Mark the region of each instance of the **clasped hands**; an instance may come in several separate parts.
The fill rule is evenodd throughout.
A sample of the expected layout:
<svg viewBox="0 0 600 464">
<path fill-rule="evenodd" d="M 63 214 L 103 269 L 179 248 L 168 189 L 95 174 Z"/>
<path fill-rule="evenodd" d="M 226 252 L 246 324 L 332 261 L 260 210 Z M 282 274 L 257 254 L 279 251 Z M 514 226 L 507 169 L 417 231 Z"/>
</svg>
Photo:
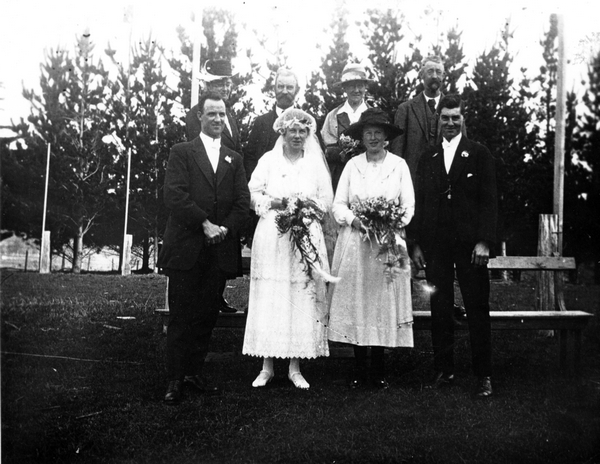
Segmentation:
<svg viewBox="0 0 600 464">
<path fill-rule="evenodd" d="M 228 233 L 228 229 L 223 226 L 219 226 L 214 224 L 207 219 L 202 224 L 207 244 L 212 245 L 217 244 L 223 241 Z"/>
</svg>

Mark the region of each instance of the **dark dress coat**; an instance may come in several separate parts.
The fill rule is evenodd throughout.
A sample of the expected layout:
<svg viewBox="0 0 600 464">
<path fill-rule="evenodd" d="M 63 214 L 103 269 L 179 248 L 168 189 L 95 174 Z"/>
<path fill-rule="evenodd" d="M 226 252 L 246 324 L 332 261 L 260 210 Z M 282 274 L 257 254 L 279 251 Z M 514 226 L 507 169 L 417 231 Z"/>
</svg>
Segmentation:
<svg viewBox="0 0 600 464">
<path fill-rule="evenodd" d="M 217 225 L 226 227 L 229 231 L 226 238 L 220 243 L 212 246 L 212 255 L 216 254 L 219 268 L 227 276 L 237 277 L 241 263 L 241 259 L 238 234 L 248 216 L 250 199 L 241 155 L 221 144 L 217 173 L 214 172 L 201 139 L 197 137 L 190 142 L 186 142 L 175 145 L 171 150 L 165 179 L 164 194 L 165 204 L 170 212 L 159 257 L 159 266 L 166 269 L 189 270 L 198 260 L 202 261 L 207 249 L 202 223 L 207 219 Z"/>
<path fill-rule="evenodd" d="M 425 252 L 433 248 L 438 230 L 438 221 L 442 194 L 448 188 L 443 183 L 449 180 L 451 188 L 451 216 L 456 238 L 473 246 L 480 241 L 487 242 L 491 252 L 496 241 L 497 207 L 497 197 L 494 159 L 486 147 L 470 140 L 463 135 L 456 151 L 450 171 L 447 175 L 444 165 L 444 153 L 441 143 L 434 147 L 426 148 L 419 163 L 415 188 L 416 196 L 415 215 L 409 226 L 409 237 L 421 247 Z"/>
<path fill-rule="evenodd" d="M 265 114 L 258 116 L 256 119 L 249 135 L 248 144 L 244 154 L 244 163 L 247 179 L 249 180 L 261 157 L 267 152 L 273 149 L 279 135 L 273 128 L 274 123 L 277 118 L 276 108 L 274 105 L 271 110 Z"/>
</svg>

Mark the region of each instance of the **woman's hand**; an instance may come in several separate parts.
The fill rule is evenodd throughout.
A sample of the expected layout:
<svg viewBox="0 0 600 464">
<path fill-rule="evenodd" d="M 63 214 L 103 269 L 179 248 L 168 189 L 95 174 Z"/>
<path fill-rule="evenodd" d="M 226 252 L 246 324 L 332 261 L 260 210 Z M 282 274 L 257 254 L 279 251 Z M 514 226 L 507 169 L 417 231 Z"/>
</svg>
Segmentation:
<svg viewBox="0 0 600 464">
<path fill-rule="evenodd" d="M 271 205 L 270 209 L 277 210 L 285 209 L 286 205 L 287 207 L 287 202 L 283 199 L 275 198 L 271 200 Z"/>
<path fill-rule="evenodd" d="M 363 226 L 359 218 L 357 217 L 355 217 L 351 224 L 351 228 L 352 227 L 360 232 L 365 232 L 366 230 Z"/>
</svg>

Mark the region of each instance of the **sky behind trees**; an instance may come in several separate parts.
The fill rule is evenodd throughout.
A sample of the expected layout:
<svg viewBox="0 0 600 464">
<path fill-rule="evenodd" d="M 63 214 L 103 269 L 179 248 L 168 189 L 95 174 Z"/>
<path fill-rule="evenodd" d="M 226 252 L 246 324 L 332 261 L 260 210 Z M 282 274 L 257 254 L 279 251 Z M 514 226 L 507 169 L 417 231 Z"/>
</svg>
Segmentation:
<svg viewBox="0 0 600 464">
<path fill-rule="evenodd" d="M 549 13 L 564 13 L 566 26 L 569 89 L 585 75 L 584 60 L 600 47 L 600 27 L 597 22 L 600 11 L 600 5 L 596 0 L 544 1 L 529 0 L 496 2 L 482 1 L 473 6 L 462 0 L 451 2 L 432 1 L 426 2 L 383 0 L 360 2 L 355 0 L 339 1 L 306 0 L 300 3 L 251 0 L 212 0 L 201 4 L 224 6 L 235 12 L 238 26 L 240 48 L 253 54 L 253 62 L 273 61 L 273 55 L 280 46 L 289 57 L 288 62 L 304 77 L 320 66 L 321 57 L 326 53 L 331 40 L 326 30 L 342 4 L 348 9 L 351 25 L 363 19 L 365 8 L 392 8 L 402 11 L 414 35 L 423 35 L 425 43 L 435 44 L 439 36 L 456 24 L 463 33 L 462 40 L 466 57 L 471 60 L 494 44 L 508 17 L 514 31 L 515 71 L 524 66 L 534 75 L 541 64 L 539 42 L 548 26 Z M 29 114 L 29 104 L 21 95 L 23 85 L 37 90 L 40 63 L 44 60 L 44 49 L 59 48 L 73 51 L 77 35 L 88 29 L 96 48 L 94 55 L 108 62 L 103 52 L 109 44 L 117 51 L 117 60 L 128 61 L 129 39 L 133 42 L 145 39 L 149 34 L 168 50 L 177 50 L 179 43 L 175 27 L 182 25 L 190 35 L 194 31 L 193 11 L 200 3 L 187 0 L 174 0 L 169 3 L 109 0 L 91 3 L 63 0 L 44 2 L 37 0 L 3 0 L 3 16 L 8 19 L 0 30 L 0 59 L 3 64 L 0 73 L 0 127 Z M 348 41 L 357 44 L 353 54 L 361 56 L 358 28 L 350 27 Z M 243 73 L 249 70 L 249 62 L 242 54 L 235 66 Z M 402 54 L 407 43 L 398 44 L 398 54 Z M 259 42 L 261 37 L 266 39 L 264 43 Z"/>
</svg>

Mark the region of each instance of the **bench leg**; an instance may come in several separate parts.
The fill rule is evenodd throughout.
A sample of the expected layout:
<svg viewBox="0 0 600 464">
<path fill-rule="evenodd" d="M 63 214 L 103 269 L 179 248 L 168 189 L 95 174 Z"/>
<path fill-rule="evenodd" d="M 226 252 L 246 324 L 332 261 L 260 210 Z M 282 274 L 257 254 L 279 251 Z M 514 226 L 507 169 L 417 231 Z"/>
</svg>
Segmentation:
<svg viewBox="0 0 600 464">
<path fill-rule="evenodd" d="M 566 373 L 567 363 L 567 350 L 568 334 L 568 330 L 562 329 L 560 331 L 560 346 L 559 361 L 560 369 L 563 374 Z"/>
<path fill-rule="evenodd" d="M 581 345 L 582 339 L 581 334 L 581 330 L 573 330 L 574 340 L 574 372 L 577 377 L 579 377 L 581 372 L 580 371 L 580 367 Z"/>
</svg>

